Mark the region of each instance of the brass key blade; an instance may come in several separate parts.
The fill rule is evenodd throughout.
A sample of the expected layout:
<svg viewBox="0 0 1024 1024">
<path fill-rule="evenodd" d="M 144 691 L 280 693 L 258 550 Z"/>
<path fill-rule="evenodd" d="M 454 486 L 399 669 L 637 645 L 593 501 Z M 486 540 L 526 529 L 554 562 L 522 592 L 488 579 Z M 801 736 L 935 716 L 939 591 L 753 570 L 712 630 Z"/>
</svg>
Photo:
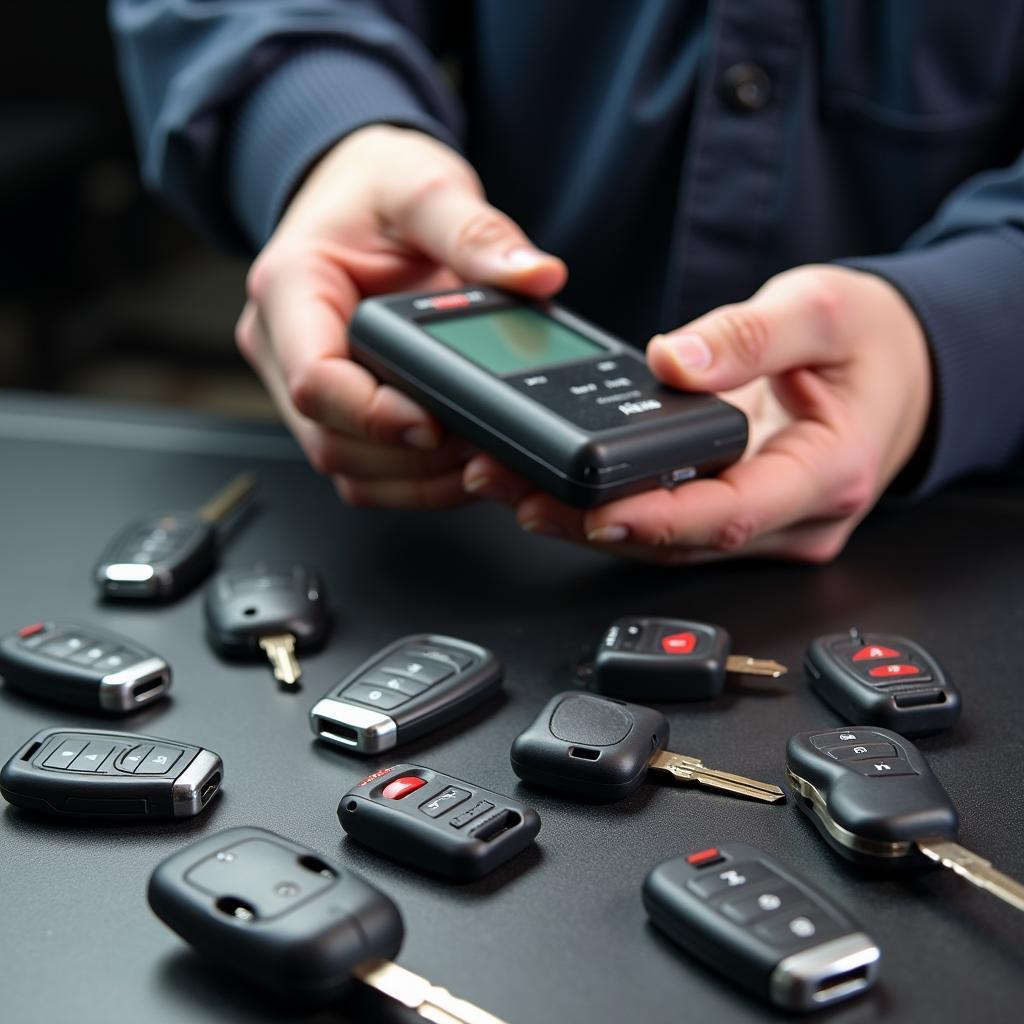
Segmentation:
<svg viewBox="0 0 1024 1024">
<path fill-rule="evenodd" d="M 929 838 L 917 841 L 916 845 L 924 855 L 955 872 L 974 885 L 991 893 L 1020 911 L 1024 911 L 1024 885 L 993 868 L 990 862 L 953 842 L 942 838 Z"/>
<path fill-rule="evenodd" d="M 352 974 L 365 984 L 412 1010 L 424 1019 L 439 1024 L 505 1024 L 500 1019 L 468 1002 L 453 996 L 445 989 L 434 985 L 416 974 L 389 961 L 377 959 L 369 961 L 354 968 Z"/>
<path fill-rule="evenodd" d="M 295 639 L 291 634 L 282 634 L 263 637 L 259 639 L 259 646 L 267 655 L 272 665 L 274 677 L 287 686 L 295 687 L 301 675 L 301 669 L 294 653 Z"/>
<path fill-rule="evenodd" d="M 666 751 L 660 751 L 651 759 L 649 767 L 654 770 L 667 772 L 678 780 L 695 782 L 738 795 L 773 803 L 784 800 L 784 793 L 778 786 L 734 774 L 705 767 L 699 759 Z"/>
<path fill-rule="evenodd" d="M 759 659 L 742 655 L 730 655 L 726 660 L 725 666 L 728 673 L 755 676 L 762 676 L 772 678 L 778 678 L 787 673 L 788 668 L 777 661 L 766 659 Z"/>
<path fill-rule="evenodd" d="M 239 475 L 231 481 L 220 491 L 199 509 L 196 514 L 201 519 L 213 525 L 220 523 L 252 493 L 256 486 L 256 477 L 252 474 L 247 472 Z"/>
</svg>

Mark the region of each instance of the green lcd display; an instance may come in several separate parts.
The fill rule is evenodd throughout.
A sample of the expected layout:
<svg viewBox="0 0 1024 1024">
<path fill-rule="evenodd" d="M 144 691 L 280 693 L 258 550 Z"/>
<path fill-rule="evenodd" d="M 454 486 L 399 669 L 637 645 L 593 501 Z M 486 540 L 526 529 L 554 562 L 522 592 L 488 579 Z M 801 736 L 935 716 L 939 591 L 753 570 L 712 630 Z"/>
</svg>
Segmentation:
<svg viewBox="0 0 1024 1024">
<path fill-rule="evenodd" d="M 423 329 L 450 348 L 458 352 L 485 369 L 497 375 L 519 372 L 594 356 L 606 351 L 604 347 L 575 332 L 553 319 L 528 308 L 512 308 L 472 315 L 455 317 L 422 324 Z"/>
</svg>

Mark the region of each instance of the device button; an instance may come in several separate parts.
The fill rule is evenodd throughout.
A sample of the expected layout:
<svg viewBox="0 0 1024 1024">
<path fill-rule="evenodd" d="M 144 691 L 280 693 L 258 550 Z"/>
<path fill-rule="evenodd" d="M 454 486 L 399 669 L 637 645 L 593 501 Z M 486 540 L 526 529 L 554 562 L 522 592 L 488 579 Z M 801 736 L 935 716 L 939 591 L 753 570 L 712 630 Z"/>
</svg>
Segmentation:
<svg viewBox="0 0 1024 1024">
<path fill-rule="evenodd" d="M 450 786 L 433 798 L 420 805 L 420 809 L 423 813 L 432 818 L 437 818 L 459 804 L 470 798 L 472 792 L 456 787 Z"/>
<path fill-rule="evenodd" d="M 763 109 L 769 102 L 771 95 L 771 81 L 762 67 L 750 62 L 742 62 L 733 65 L 725 71 L 722 80 L 722 91 L 725 98 L 735 109 L 745 112 L 755 112 Z"/>
<path fill-rule="evenodd" d="M 25 639 L 41 632 L 45 629 L 45 623 L 35 623 L 23 627 L 18 630 L 18 635 L 21 639 Z"/>
<path fill-rule="evenodd" d="M 449 824 L 456 829 L 460 829 L 482 815 L 494 809 L 494 804 L 488 801 L 479 801 L 467 810 L 449 820 Z"/>
<path fill-rule="evenodd" d="M 914 677 L 923 681 L 931 680 L 931 675 L 917 665 L 902 663 L 881 665 L 870 669 L 868 673 L 873 678 L 893 678 L 897 677 L 904 678 Z"/>
<path fill-rule="evenodd" d="M 725 915 L 741 924 L 749 924 L 763 919 L 781 910 L 788 911 L 805 898 L 794 886 L 783 883 L 761 892 L 738 895 L 722 902 L 720 908 Z"/>
<path fill-rule="evenodd" d="M 878 734 L 872 731 L 864 730 L 846 729 L 844 730 L 813 735 L 810 739 L 811 744 L 819 750 L 828 750 L 846 743 L 861 743 L 878 741 L 880 738 Z"/>
<path fill-rule="evenodd" d="M 75 633 L 67 633 L 57 637 L 40 648 L 40 653 L 59 660 L 66 660 L 86 646 L 90 642 L 88 637 Z"/>
<path fill-rule="evenodd" d="M 848 745 L 830 748 L 825 752 L 830 756 L 838 760 L 857 760 L 869 758 L 896 758 L 900 756 L 892 743 L 882 743 L 871 743 Z"/>
<path fill-rule="evenodd" d="M 705 867 L 725 860 L 717 848 L 709 848 L 686 856 L 686 862 L 691 865 L 698 867 Z"/>
<path fill-rule="evenodd" d="M 455 670 L 453 666 L 434 659 L 425 657 L 419 658 L 404 651 L 400 651 L 395 655 L 389 658 L 379 671 L 399 674 L 417 681 L 421 681 L 429 685 L 442 681 L 452 675 Z"/>
<path fill-rule="evenodd" d="M 135 770 L 135 774 L 144 775 L 160 775 L 168 773 L 183 754 L 183 750 L 178 747 L 155 745 Z"/>
<path fill-rule="evenodd" d="M 392 672 L 388 670 L 380 670 L 374 669 L 362 676 L 354 685 L 362 684 L 377 689 L 386 689 L 410 697 L 416 696 L 429 688 L 430 683 L 425 681 L 421 682 Z"/>
<path fill-rule="evenodd" d="M 866 776 L 875 777 L 882 777 L 904 775 L 916 775 L 917 773 L 906 761 L 900 758 L 873 758 L 865 760 L 853 761 L 849 762 L 849 767 Z"/>
<path fill-rule="evenodd" d="M 361 682 L 357 682 L 344 691 L 345 699 L 386 710 L 394 709 L 407 702 L 411 698 L 394 690 L 373 686 Z"/>
<path fill-rule="evenodd" d="M 454 665 L 458 669 L 464 669 L 470 666 L 474 660 L 473 656 L 467 653 L 446 648 L 413 647 L 402 647 L 401 653 L 405 656 L 421 659 L 426 658 L 446 664 Z"/>
<path fill-rule="evenodd" d="M 115 766 L 121 771 L 128 773 L 134 773 L 137 768 L 152 749 L 152 745 L 139 745 L 126 752 L 121 757 Z"/>
<path fill-rule="evenodd" d="M 128 665 L 134 663 L 137 659 L 132 657 L 129 651 L 121 648 L 109 652 L 99 660 L 94 663 L 92 667 L 98 671 L 105 673 L 109 673 L 119 671 Z"/>
<path fill-rule="evenodd" d="M 597 391 L 599 385 L 595 382 L 585 382 L 587 383 L 571 384 L 568 389 L 571 395 L 578 397 L 582 397 Z"/>
<path fill-rule="evenodd" d="M 796 943 L 805 943 L 811 939 L 820 939 L 837 930 L 835 922 L 829 917 L 809 904 L 804 904 L 771 918 L 755 926 L 754 930 L 757 935 L 774 945 L 787 946 Z"/>
<path fill-rule="evenodd" d="M 105 645 L 101 643 L 88 646 L 86 648 L 71 656 L 69 660 L 74 663 L 85 666 L 91 666 L 102 658 L 111 653 L 114 649 L 113 645 L 109 644 Z"/>
<path fill-rule="evenodd" d="M 105 742 L 93 741 L 88 743 L 82 752 L 77 756 L 69 767 L 71 771 L 97 772 L 105 760 L 115 748 L 116 744 L 112 742 Z"/>
<path fill-rule="evenodd" d="M 661 647 L 665 653 L 678 655 L 692 653 L 696 646 L 698 641 L 696 634 L 692 632 L 679 632 L 661 638 Z"/>
<path fill-rule="evenodd" d="M 64 769 L 68 767 L 82 751 L 89 742 L 85 739 L 68 738 L 59 744 L 43 763 L 44 767 Z"/>
<path fill-rule="evenodd" d="M 727 890 L 748 887 L 753 883 L 776 877 L 767 867 L 757 862 L 747 862 L 732 865 L 727 868 L 687 881 L 687 888 L 703 899 L 709 899 Z"/>
<path fill-rule="evenodd" d="M 403 776 L 388 783 L 383 789 L 381 794 L 385 799 L 394 800 L 400 800 L 425 785 L 428 780 L 417 776 Z"/>
<path fill-rule="evenodd" d="M 881 645 L 870 645 L 859 648 L 852 656 L 852 661 L 861 661 L 903 657 L 902 652 L 890 647 Z"/>
</svg>

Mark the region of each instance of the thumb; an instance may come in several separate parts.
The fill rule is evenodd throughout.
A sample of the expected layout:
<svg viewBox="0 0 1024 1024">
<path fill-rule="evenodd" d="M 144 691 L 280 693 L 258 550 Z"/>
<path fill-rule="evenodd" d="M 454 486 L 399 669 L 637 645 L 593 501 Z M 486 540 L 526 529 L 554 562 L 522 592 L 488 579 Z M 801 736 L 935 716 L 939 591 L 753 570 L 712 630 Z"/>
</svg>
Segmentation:
<svg viewBox="0 0 1024 1024">
<path fill-rule="evenodd" d="M 463 280 L 493 284 L 537 297 L 549 296 L 564 287 L 568 272 L 562 260 L 535 247 L 512 219 L 489 204 L 466 184 L 454 180 L 423 193 L 415 202 L 401 204 L 396 224 L 403 240 L 414 245 L 442 265 L 449 267 Z"/>
<path fill-rule="evenodd" d="M 843 331 L 843 278 L 834 276 L 837 268 L 802 268 L 772 279 L 747 302 L 723 306 L 674 331 L 653 337 L 647 348 L 647 359 L 652 372 L 667 385 L 694 391 L 727 391 L 760 377 L 774 375 L 799 368 L 842 364 L 849 356 L 848 331 Z"/>
</svg>

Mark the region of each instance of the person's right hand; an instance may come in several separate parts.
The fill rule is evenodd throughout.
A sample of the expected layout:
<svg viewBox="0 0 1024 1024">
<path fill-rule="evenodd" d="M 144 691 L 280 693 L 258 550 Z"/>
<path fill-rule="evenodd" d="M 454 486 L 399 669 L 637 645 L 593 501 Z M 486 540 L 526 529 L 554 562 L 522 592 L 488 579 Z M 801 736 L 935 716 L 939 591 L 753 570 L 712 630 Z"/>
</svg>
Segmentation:
<svg viewBox="0 0 1024 1024">
<path fill-rule="evenodd" d="M 443 289 L 471 281 L 498 285 L 535 297 L 547 297 L 562 288 L 568 272 L 560 260 L 535 248 L 514 221 L 486 203 L 476 172 L 456 152 L 421 132 L 375 124 L 348 135 L 317 163 L 291 202 L 276 231 L 254 263 L 247 278 L 249 299 L 236 326 L 238 346 L 259 375 L 315 469 L 334 478 L 340 494 L 350 504 L 404 507 L 436 507 L 457 504 L 469 499 L 462 485 L 462 467 L 473 451 L 463 439 L 445 435 L 437 421 L 416 403 L 348 358 L 347 325 L 361 297 L 394 291 Z"/>
</svg>

